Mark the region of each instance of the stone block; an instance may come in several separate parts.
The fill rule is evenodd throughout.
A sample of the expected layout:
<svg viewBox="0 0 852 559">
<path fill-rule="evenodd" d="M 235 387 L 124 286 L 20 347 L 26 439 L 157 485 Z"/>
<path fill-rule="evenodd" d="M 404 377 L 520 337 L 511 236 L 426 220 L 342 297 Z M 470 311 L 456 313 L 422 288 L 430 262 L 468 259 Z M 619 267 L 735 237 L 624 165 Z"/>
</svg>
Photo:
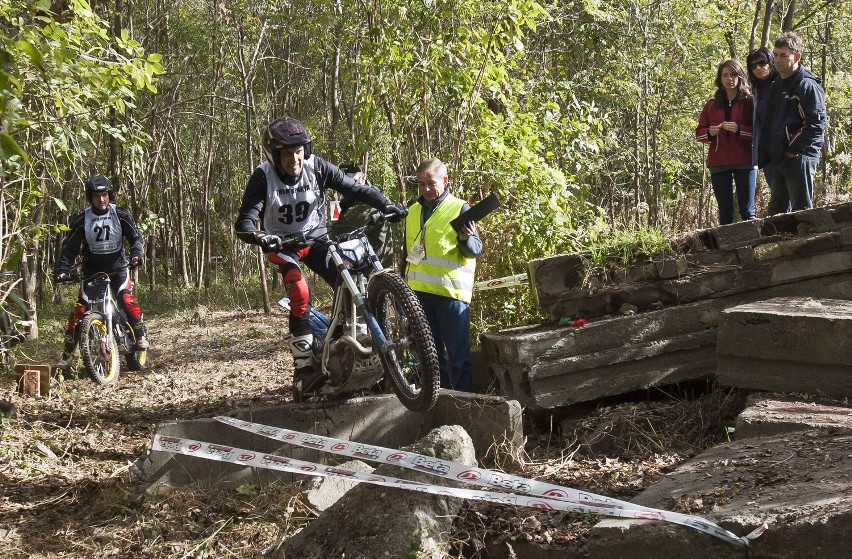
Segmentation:
<svg viewBox="0 0 852 559">
<path fill-rule="evenodd" d="M 688 262 L 684 259 L 668 259 L 655 262 L 655 268 L 660 279 L 668 279 L 680 277 L 686 274 L 689 268 Z"/>
<path fill-rule="evenodd" d="M 700 336 L 687 338 L 688 345 L 696 343 L 697 347 L 673 348 L 684 345 L 685 340 L 665 340 L 653 345 L 640 348 L 625 348 L 626 352 L 634 357 L 639 353 L 647 356 L 637 360 L 617 360 L 616 352 L 594 356 L 583 356 L 577 360 L 560 363 L 550 363 L 532 368 L 529 374 L 529 395 L 526 401 L 520 403 L 534 409 L 551 409 L 595 400 L 609 396 L 627 393 L 656 386 L 663 386 L 712 376 L 715 369 L 715 349 L 712 343 L 712 332 L 708 332 L 706 345 L 698 345 Z M 588 362 L 586 358 L 597 359 L 597 366 Z"/>
<path fill-rule="evenodd" d="M 842 204 L 829 208 L 829 212 L 831 213 L 833 221 L 838 224 L 844 224 L 848 226 L 848 224 L 852 223 L 852 202 L 847 202 L 849 203 Z"/>
<path fill-rule="evenodd" d="M 820 207 L 811 209 L 798 211 L 794 214 L 799 221 L 797 232 L 800 235 L 808 235 L 815 232 L 829 231 L 837 227 L 832 216 L 832 213 L 825 208 Z"/>
<path fill-rule="evenodd" d="M 744 246 L 751 246 L 761 237 L 762 221 L 755 219 L 717 227 L 712 230 L 716 243 L 717 249 L 735 249 Z"/>
<path fill-rule="evenodd" d="M 754 259 L 759 262 L 771 260 L 780 258 L 784 256 L 782 248 L 782 243 L 777 242 L 773 243 L 767 243 L 754 247 Z"/>
<path fill-rule="evenodd" d="M 847 227 L 840 231 L 841 237 L 841 246 L 848 249 L 850 247 L 852 247 L 852 227 Z"/>
<path fill-rule="evenodd" d="M 566 290 L 581 287 L 586 274 L 586 269 L 583 257 L 577 253 L 533 260 L 528 264 L 529 275 L 534 297 L 542 308 L 546 308 L 555 300 L 563 296 Z"/>
<path fill-rule="evenodd" d="M 848 556 L 842 550 L 852 548 L 852 495 L 849 490 L 849 480 L 852 475 L 852 456 L 849 452 L 852 435 L 838 435 L 823 431 L 807 431 L 727 443 L 714 447 L 683 464 L 630 501 L 636 504 L 694 514 L 714 522 L 737 535 L 744 536 L 764 522 L 769 522 L 770 528 L 744 549 L 684 526 L 661 521 L 606 518 L 592 528 L 587 546 L 588 558 L 593 559 L 647 557 L 657 559 L 739 559 L 746 557 L 765 559 L 832 559 Z"/>
<path fill-rule="evenodd" d="M 852 251 L 837 251 L 786 259 L 773 263 L 767 284 L 774 285 L 803 281 L 803 280 L 822 276 L 827 277 L 852 271 Z M 809 293 L 805 290 L 800 293 L 806 297 Z"/>
<path fill-rule="evenodd" d="M 789 240 L 782 244 L 785 255 L 803 255 L 829 251 L 838 250 L 841 246 L 841 235 L 837 232 L 824 232 Z"/>
<path fill-rule="evenodd" d="M 721 385 L 783 392 L 820 393 L 841 397 L 852 397 L 852 301 L 795 297 L 781 297 L 733 307 L 724 312 L 717 339 L 717 375 Z"/>
<path fill-rule="evenodd" d="M 815 429 L 825 429 L 835 433 L 852 434 L 852 410 L 840 400 L 807 400 L 782 394 L 760 392 L 749 395 L 745 409 L 738 415 L 733 436 L 738 440 L 749 438 L 772 436 L 795 431 Z"/>
<path fill-rule="evenodd" d="M 739 247 L 736 252 L 737 256 L 738 262 L 741 266 L 749 266 L 753 264 L 755 260 L 755 251 L 754 247 Z"/>
<path fill-rule="evenodd" d="M 707 267 L 725 266 L 736 265 L 739 263 L 738 252 L 739 248 L 735 250 L 717 250 L 698 253 L 691 253 L 684 256 L 691 271 L 699 273 L 703 271 Z"/>
</svg>

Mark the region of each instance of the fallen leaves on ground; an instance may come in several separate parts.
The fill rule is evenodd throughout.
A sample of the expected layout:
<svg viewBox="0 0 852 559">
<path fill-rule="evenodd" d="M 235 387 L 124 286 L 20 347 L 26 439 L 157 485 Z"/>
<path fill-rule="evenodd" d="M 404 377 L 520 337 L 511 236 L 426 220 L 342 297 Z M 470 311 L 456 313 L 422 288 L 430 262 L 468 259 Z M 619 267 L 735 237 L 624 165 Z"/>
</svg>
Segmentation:
<svg viewBox="0 0 852 559">
<path fill-rule="evenodd" d="M 301 499 L 298 488 L 281 485 L 245 486 L 226 492 L 187 488 L 168 494 L 140 494 L 128 473 L 148 447 L 158 424 L 169 421 L 213 416 L 241 408 L 280 404 L 288 401 L 293 364 L 284 338 L 286 316 L 252 311 L 211 311 L 204 309 L 149 320 L 153 369 L 143 373 L 123 371 L 114 387 L 98 387 L 85 377 L 55 383 L 49 398 L 24 397 L 16 393 L 16 379 L 12 373 L 0 377 L 0 398 L 16 406 L 16 417 L 0 416 L 0 558 L 194 558 L 215 557 L 254 558 L 315 517 Z M 658 402 L 601 407 L 571 429 L 555 429 L 544 435 L 530 424 L 522 460 L 505 460 L 511 473 L 627 500 L 700 449 L 722 431 L 710 432 L 709 422 L 718 421 L 720 403 L 669 399 Z M 538 511 L 477 502 L 468 504 L 456 522 L 453 552 L 465 557 L 476 557 L 487 541 L 522 541 L 556 544 L 582 551 L 585 537 L 597 516 Z M 34 344 L 27 355 L 31 363 L 48 363 L 57 358 L 59 348 Z M 589 435 L 604 431 L 610 453 L 595 452 Z M 662 421 L 669 426 L 661 433 L 654 427 Z"/>
</svg>

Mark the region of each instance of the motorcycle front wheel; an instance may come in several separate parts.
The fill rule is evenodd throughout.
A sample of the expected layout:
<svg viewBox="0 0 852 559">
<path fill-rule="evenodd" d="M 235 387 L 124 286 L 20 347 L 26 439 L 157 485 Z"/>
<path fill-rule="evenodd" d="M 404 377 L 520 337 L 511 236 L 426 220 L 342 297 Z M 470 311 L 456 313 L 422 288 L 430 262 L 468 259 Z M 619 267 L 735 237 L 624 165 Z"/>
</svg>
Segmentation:
<svg viewBox="0 0 852 559">
<path fill-rule="evenodd" d="M 440 382 L 440 374 L 436 347 L 424 312 L 419 301 L 403 279 L 396 274 L 385 273 L 372 278 L 368 298 L 369 308 L 374 315 L 388 343 L 390 351 L 378 353 L 382 364 L 397 396 L 408 409 L 417 412 L 429 411 L 436 404 Z"/>
<path fill-rule="evenodd" d="M 85 316 L 80 325 L 80 347 L 85 368 L 89 376 L 96 384 L 103 385 L 113 384 L 117 381 L 120 369 L 118 347 L 115 338 L 109 334 L 106 322 L 100 313 L 93 312 Z"/>
</svg>

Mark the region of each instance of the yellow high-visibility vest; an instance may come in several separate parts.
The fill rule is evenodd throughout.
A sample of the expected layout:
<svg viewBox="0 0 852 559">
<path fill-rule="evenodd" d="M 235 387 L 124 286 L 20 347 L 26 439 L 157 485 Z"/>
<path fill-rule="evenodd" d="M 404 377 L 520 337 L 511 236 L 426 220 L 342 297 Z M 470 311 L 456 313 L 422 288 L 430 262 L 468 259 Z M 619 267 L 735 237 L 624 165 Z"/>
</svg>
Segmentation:
<svg viewBox="0 0 852 559">
<path fill-rule="evenodd" d="M 475 272 L 475 259 L 465 257 L 458 248 L 458 235 L 449 223 L 460 214 L 465 202 L 448 194 L 423 224 L 421 223 L 422 207 L 419 202 L 411 206 L 406 221 L 406 251 L 410 254 L 415 243 L 422 244 L 425 252 L 425 258 L 417 264 L 409 262 L 407 270 L 407 280 L 410 287 L 415 291 L 430 293 L 449 297 L 470 303 L 472 295 Z"/>
</svg>

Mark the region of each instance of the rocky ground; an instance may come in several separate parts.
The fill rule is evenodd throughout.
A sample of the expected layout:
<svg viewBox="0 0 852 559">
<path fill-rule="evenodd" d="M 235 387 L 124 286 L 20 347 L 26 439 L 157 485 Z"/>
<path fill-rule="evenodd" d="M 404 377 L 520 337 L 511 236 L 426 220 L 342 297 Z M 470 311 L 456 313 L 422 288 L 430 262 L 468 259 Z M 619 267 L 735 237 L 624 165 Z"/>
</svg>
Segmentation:
<svg viewBox="0 0 852 559">
<path fill-rule="evenodd" d="M 252 558 L 312 520 L 317 514 L 301 499 L 298 486 L 244 486 L 230 493 L 189 490 L 158 497 L 139 495 L 127 475 L 132 463 L 146 451 L 157 424 L 171 420 L 214 416 L 238 408 L 267 406 L 288 402 L 292 365 L 283 335 L 285 315 L 277 310 L 271 317 L 255 311 L 212 311 L 202 308 L 150 319 L 153 368 L 146 373 L 123 372 L 116 386 L 100 388 L 84 377 L 54 383 L 50 398 L 23 397 L 17 393 L 14 373 L 0 374 L 0 399 L 12 404 L 0 412 L 0 558 L 202 558 L 213 557 Z M 643 400 L 603 403 L 571 422 L 558 415 L 526 417 L 527 444 L 514 473 L 626 500 L 691 456 L 723 438 L 740 399 L 728 393 L 717 391 L 698 394 L 643 394 Z M 585 537 L 596 517 L 527 510 L 479 503 L 467 505 L 454 527 L 452 557 L 482 557 L 485 542 L 510 540 L 549 543 L 572 548 L 582 557 Z M 57 359 L 58 343 L 30 342 L 19 360 L 46 364 Z M 502 467 L 514 461 L 499 456 L 485 467 Z"/>
</svg>

